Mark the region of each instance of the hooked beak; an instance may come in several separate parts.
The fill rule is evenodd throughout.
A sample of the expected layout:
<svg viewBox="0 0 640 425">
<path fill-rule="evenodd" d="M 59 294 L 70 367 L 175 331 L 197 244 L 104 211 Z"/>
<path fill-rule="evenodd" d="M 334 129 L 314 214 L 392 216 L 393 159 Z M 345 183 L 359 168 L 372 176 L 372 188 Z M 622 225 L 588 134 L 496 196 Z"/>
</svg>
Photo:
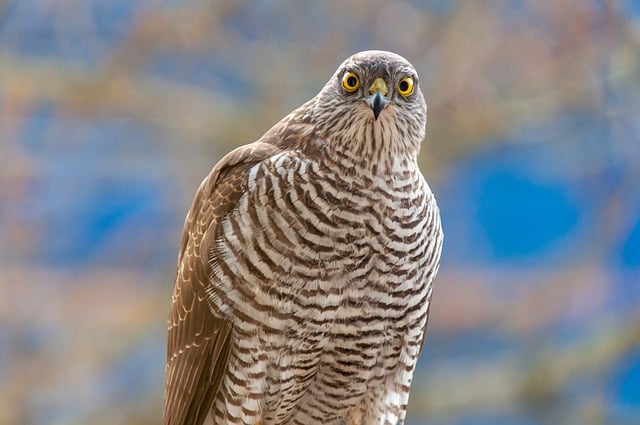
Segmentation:
<svg viewBox="0 0 640 425">
<path fill-rule="evenodd" d="M 367 99 L 367 103 L 371 108 L 374 114 L 376 120 L 383 109 L 388 105 L 389 101 L 385 96 L 388 91 L 386 84 L 382 78 L 378 77 L 374 81 L 370 89 L 370 95 Z"/>
</svg>

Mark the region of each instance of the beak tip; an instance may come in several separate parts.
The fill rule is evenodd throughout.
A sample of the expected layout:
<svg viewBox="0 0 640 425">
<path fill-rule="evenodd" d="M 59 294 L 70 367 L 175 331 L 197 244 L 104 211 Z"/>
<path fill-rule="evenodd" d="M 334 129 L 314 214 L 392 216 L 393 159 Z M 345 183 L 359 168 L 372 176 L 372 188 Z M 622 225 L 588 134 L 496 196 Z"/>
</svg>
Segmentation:
<svg viewBox="0 0 640 425">
<path fill-rule="evenodd" d="M 382 110 L 386 107 L 389 102 L 382 94 L 379 90 L 377 92 L 369 97 L 369 104 L 374 114 L 375 121 L 377 120 Z"/>
</svg>

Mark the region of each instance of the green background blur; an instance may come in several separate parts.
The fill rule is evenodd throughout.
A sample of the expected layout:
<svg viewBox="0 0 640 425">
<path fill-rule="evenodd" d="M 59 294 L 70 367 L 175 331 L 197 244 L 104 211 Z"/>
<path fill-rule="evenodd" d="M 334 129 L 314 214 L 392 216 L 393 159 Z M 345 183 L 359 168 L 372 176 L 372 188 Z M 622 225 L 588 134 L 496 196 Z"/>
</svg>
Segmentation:
<svg viewBox="0 0 640 425">
<path fill-rule="evenodd" d="M 347 56 L 364 49 L 392 50 L 408 58 L 417 68 L 429 107 L 427 136 L 420 157 L 421 167 L 440 203 L 445 236 L 443 260 L 434 295 L 427 342 L 415 376 L 407 424 L 640 424 L 640 2 L 632 0 L 403 1 L 282 1 L 0 0 L 0 424 L 160 424 L 167 316 L 182 222 L 199 182 L 229 149 L 255 140 L 282 117 L 315 94 Z"/>
</svg>

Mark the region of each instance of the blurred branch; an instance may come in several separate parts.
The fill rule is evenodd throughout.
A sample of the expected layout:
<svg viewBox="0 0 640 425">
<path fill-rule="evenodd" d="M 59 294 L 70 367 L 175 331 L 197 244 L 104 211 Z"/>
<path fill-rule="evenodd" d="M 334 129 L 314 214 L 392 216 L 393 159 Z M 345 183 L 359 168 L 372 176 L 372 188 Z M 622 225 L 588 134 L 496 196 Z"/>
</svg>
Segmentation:
<svg viewBox="0 0 640 425">
<path fill-rule="evenodd" d="M 627 18 L 620 5 L 620 0 L 606 0 L 603 2 L 609 16 L 615 21 L 615 24 L 610 26 L 612 29 L 616 30 L 620 33 L 622 33 L 621 39 L 626 43 L 633 46 L 635 51 L 640 51 L 640 38 L 634 29 L 633 24 L 633 20 Z"/>
<path fill-rule="evenodd" d="M 8 101 L 16 98 L 24 102 L 33 103 L 54 102 L 68 112 L 78 115 L 91 115 L 108 114 L 129 117 L 190 138 L 199 139 L 214 137 L 226 138 L 230 132 L 224 125 L 213 129 L 210 125 L 212 120 L 218 124 L 224 124 L 235 110 L 231 100 L 217 94 L 215 98 L 208 96 L 196 87 L 168 81 L 150 76 L 135 76 L 112 72 L 98 72 L 94 70 L 71 66 L 66 62 L 42 59 L 29 59 L 5 54 L 0 57 L 3 71 L 0 75 L 0 86 L 4 92 Z"/>
</svg>

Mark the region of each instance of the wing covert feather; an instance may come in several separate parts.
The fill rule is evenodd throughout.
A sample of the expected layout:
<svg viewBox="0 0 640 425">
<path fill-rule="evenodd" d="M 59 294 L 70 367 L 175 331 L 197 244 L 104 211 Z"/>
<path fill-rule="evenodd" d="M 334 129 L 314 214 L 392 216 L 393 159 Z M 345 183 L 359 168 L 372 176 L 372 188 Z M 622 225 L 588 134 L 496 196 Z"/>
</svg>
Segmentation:
<svg viewBox="0 0 640 425">
<path fill-rule="evenodd" d="M 163 425 L 202 425 L 210 410 L 226 370 L 231 346 L 232 321 L 227 318 L 214 316 L 209 307 L 206 291 L 211 270 L 209 254 L 211 246 L 215 242 L 218 226 L 222 219 L 235 205 L 246 189 L 248 172 L 252 166 L 280 151 L 276 145 L 264 142 L 257 142 L 241 147 L 226 155 L 213 169 L 200 186 L 185 221 L 168 324 L 168 339 Z"/>
</svg>

